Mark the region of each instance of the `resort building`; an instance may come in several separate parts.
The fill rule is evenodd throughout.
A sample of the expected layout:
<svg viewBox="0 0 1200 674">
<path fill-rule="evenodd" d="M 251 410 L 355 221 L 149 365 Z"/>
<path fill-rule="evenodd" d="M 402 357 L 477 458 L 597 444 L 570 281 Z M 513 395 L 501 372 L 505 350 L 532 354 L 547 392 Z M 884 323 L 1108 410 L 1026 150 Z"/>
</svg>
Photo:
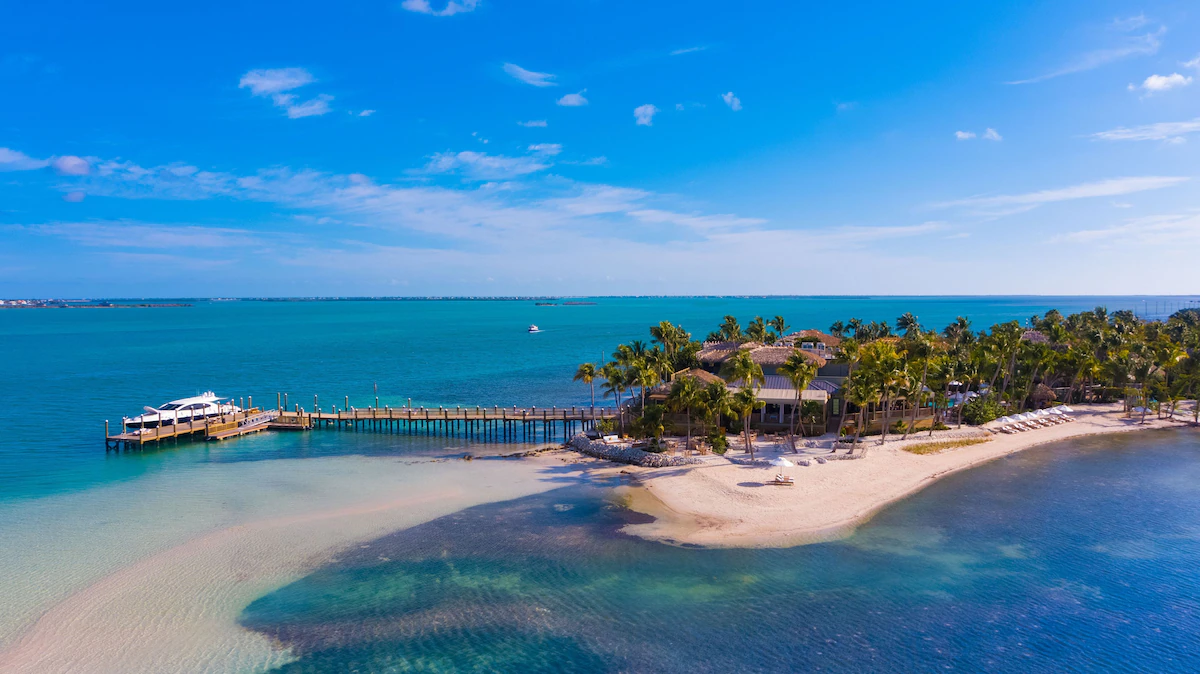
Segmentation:
<svg viewBox="0 0 1200 674">
<path fill-rule="evenodd" d="M 796 392 L 787 378 L 778 373 L 778 369 L 797 350 L 817 366 L 817 376 L 801 394 L 801 404 L 809 401 L 819 404 L 822 410 L 822 427 L 840 414 L 842 401 L 837 394 L 848 373 L 847 365 L 829 361 L 837 355 L 840 339 L 817 330 L 806 330 L 786 335 L 778 345 L 765 345 L 755 342 L 712 342 L 705 344 L 697 356 L 704 373 L 711 377 L 718 373 L 723 365 L 739 351 L 749 351 L 751 358 L 763 369 L 765 381 L 757 390 L 758 398 L 765 404 L 755 415 L 756 425 L 766 428 L 789 426 L 796 403 Z M 735 392 L 739 388 L 736 382 L 730 382 L 730 389 Z"/>
</svg>

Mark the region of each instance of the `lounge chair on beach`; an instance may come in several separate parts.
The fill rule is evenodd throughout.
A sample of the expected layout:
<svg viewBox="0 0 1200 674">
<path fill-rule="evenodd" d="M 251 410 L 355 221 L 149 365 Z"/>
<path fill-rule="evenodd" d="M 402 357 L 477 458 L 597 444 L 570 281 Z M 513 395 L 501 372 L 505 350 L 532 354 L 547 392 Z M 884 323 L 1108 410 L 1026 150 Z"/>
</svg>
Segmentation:
<svg viewBox="0 0 1200 674">
<path fill-rule="evenodd" d="M 792 477 L 781 474 L 777 474 L 773 480 L 767 482 L 766 484 L 777 485 L 784 485 L 793 486 L 795 483 Z"/>
</svg>

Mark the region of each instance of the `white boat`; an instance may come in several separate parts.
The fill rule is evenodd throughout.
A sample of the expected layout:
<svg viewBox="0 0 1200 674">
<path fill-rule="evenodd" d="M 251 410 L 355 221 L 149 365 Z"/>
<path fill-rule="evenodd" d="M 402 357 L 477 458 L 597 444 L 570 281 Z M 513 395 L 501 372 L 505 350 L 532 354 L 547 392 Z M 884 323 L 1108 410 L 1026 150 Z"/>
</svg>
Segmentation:
<svg viewBox="0 0 1200 674">
<path fill-rule="evenodd" d="M 157 408 L 145 407 L 145 413 L 134 417 L 125 417 L 124 421 L 126 428 L 152 428 L 208 418 L 242 411 L 231 401 L 223 403 L 211 390 L 201 395 L 170 401 Z"/>
<path fill-rule="evenodd" d="M 531 324 L 528 329 L 529 334 L 530 333 L 537 333 L 541 331 L 539 327 L 535 324 Z"/>
</svg>

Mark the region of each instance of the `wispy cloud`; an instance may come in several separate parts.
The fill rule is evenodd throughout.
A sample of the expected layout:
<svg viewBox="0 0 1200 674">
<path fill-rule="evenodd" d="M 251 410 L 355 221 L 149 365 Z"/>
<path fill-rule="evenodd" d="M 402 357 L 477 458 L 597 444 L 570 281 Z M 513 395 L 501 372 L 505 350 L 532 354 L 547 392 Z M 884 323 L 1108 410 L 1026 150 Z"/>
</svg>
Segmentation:
<svg viewBox="0 0 1200 674">
<path fill-rule="evenodd" d="M 967 207 L 985 209 L 1012 207 L 1035 207 L 1043 204 L 1088 198 L 1116 196 L 1171 187 L 1189 181 L 1188 177 L 1154 176 L 1117 178 L 1081 184 L 1063 188 L 1045 190 L 1013 195 L 985 196 L 974 197 L 935 204 L 934 208 L 948 208 Z"/>
<path fill-rule="evenodd" d="M 677 49 L 670 51 L 668 55 L 676 56 L 707 50 L 708 46 L 694 46 L 690 47 Z"/>
<path fill-rule="evenodd" d="M 1079 230 L 1059 235 L 1053 238 L 1053 242 L 1084 244 L 1098 244 L 1113 248 L 1125 248 L 1131 246 L 1151 247 L 1166 246 L 1176 248 L 1182 245 L 1200 245 L 1200 214 L 1192 213 L 1184 213 L 1134 218 L 1114 226 Z"/>
<path fill-rule="evenodd" d="M 1091 138 L 1112 141 L 1155 141 L 1184 142 L 1186 135 L 1193 133 L 1200 132 L 1200 117 L 1190 121 L 1176 122 L 1163 122 L 1132 127 L 1121 127 L 1093 134 Z"/>
<path fill-rule="evenodd" d="M 59 175 L 74 176 L 78 176 L 87 175 L 90 171 L 91 167 L 89 162 L 81 157 L 70 155 L 57 157 L 50 162 L 52 167 Z"/>
<path fill-rule="evenodd" d="M 633 114 L 635 118 L 635 125 L 651 126 L 653 122 L 653 117 L 660 111 L 657 107 L 651 104 L 646 104 L 638 106 L 634 109 Z"/>
<path fill-rule="evenodd" d="M 19 151 L 13 150 L 8 148 L 0 147 L 0 172 L 23 171 L 40 169 L 46 167 L 50 164 L 50 160 L 33 158 Z"/>
<path fill-rule="evenodd" d="M 1166 32 L 1166 27 L 1159 27 L 1156 31 L 1122 38 L 1119 45 L 1091 51 L 1083 54 L 1067 65 L 1060 68 L 1038 76 L 1008 82 L 1008 84 L 1017 85 L 1036 83 L 1067 75 L 1091 70 L 1129 57 L 1151 55 L 1157 53 L 1161 45 L 1161 38 Z M 1135 30 L 1145 23 L 1132 22 L 1127 24 L 1113 24 L 1119 30 Z"/>
<path fill-rule="evenodd" d="M 528 128 L 542 128 L 547 127 L 547 120 L 529 120 L 527 121 L 519 121 L 516 123 L 520 126 Z"/>
<path fill-rule="evenodd" d="M 1003 137 L 993 128 L 988 127 L 985 131 L 982 137 L 986 140 L 994 141 L 998 142 L 1003 140 Z"/>
<path fill-rule="evenodd" d="M 733 111 L 740 111 L 742 108 L 742 104 L 739 98 L 735 96 L 733 92 L 731 91 L 721 95 L 721 98 L 728 107 Z"/>
<path fill-rule="evenodd" d="M 579 107 L 588 105 L 588 101 L 582 94 L 587 91 L 585 89 L 577 93 L 568 94 L 560 98 L 556 101 L 557 105 L 567 107 Z"/>
<path fill-rule="evenodd" d="M 435 16 L 444 17 L 474 11 L 479 4 L 479 0 L 449 0 L 443 9 L 436 11 L 428 0 L 403 0 L 401 7 L 409 11 Z"/>
<path fill-rule="evenodd" d="M 657 209 L 629 210 L 629 215 L 643 222 L 653 224 L 670 224 L 701 232 L 723 232 L 740 231 L 755 228 L 765 224 L 766 220 L 755 218 L 747 218 L 729 214 L 708 215 L 696 214 L 685 214 Z"/>
<path fill-rule="evenodd" d="M 503 68 L 504 72 L 516 79 L 527 84 L 537 87 L 546 87 L 557 86 L 557 83 L 552 80 L 556 79 L 554 74 L 538 72 L 527 70 L 513 63 L 504 63 Z"/>
<path fill-rule="evenodd" d="M 1154 74 L 1147 77 L 1139 87 L 1132 84 L 1128 85 L 1130 90 L 1135 90 L 1139 88 L 1149 94 L 1159 93 L 1178 88 L 1184 87 L 1192 83 L 1193 78 L 1179 73 L 1173 73 L 1169 75 L 1160 75 Z"/>
<path fill-rule="evenodd" d="M 113 222 L 60 222 L 34 225 L 18 226 L 22 230 L 41 235 L 52 236 L 90 247 L 154 249 L 209 248 L 258 244 L 261 240 L 248 230 L 188 225 L 145 224 L 117 221 Z"/>
<path fill-rule="evenodd" d="M 376 113 L 377 111 L 373 109 L 366 109 L 359 112 L 356 116 L 363 117 L 368 117 Z"/>
<path fill-rule="evenodd" d="M 544 170 L 551 165 L 536 157 L 513 157 L 469 151 L 439 153 L 434 155 L 424 169 L 425 173 L 457 173 L 474 180 L 496 180 L 509 179 Z"/>
<path fill-rule="evenodd" d="M 960 141 L 973 139 L 976 138 L 976 133 L 969 131 L 960 131 L 955 131 L 955 138 Z"/>
<path fill-rule="evenodd" d="M 554 156 L 560 154 L 562 150 L 562 145 L 557 143 L 539 143 L 528 146 L 527 150 L 532 153 L 545 156 Z"/>
<path fill-rule="evenodd" d="M 297 103 L 297 97 L 290 92 L 315 82 L 315 78 L 304 68 L 283 68 L 281 69 L 258 69 L 249 71 L 240 78 L 239 88 L 248 88 L 252 95 L 259 97 L 269 97 L 276 107 L 284 108 L 288 117 L 294 119 L 327 114 L 331 110 L 330 103 L 334 97 L 323 93 L 303 102 Z"/>
</svg>

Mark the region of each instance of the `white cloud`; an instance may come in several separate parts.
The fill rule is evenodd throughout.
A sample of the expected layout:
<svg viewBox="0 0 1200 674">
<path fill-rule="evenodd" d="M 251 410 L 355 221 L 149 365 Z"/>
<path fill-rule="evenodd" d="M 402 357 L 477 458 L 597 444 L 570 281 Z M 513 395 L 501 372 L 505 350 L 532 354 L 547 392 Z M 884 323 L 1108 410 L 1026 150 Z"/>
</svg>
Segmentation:
<svg viewBox="0 0 1200 674">
<path fill-rule="evenodd" d="M 261 242 L 250 232 L 245 230 L 203 226 L 147 224 L 118 222 L 56 223 L 24 226 L 20 228 L 32 233 L 60 238 L 88 247 L 155 249 L 206 248 L 251 245 Z"/>
<path fill-rule="evenodd" d="M 672 56 L 676 56 L 691 53 L 703 51 L 709 48 L 706 46 L 693 46 L 695 47 L 682 48 L 673 50 L 668 53 Z"/>
<path fill-rule="evenodd" d="M 676 111 L 684 111 L 685 107 L 683 103 L 676 103 L 675 106 Z"/>
<path fill-rule="evenodd" d="M 367 117 L 372 115 L 377 111 L 373 109 L 365 109 L 358 113 L 358 117 Z"/>
<path fill-rule="evenodd" d="M 708 215 L 684 214 L 658 209 L 629 210 L 629 215 L 643 222 L 653 224 L 671 224 L 702 232 L 724 232 L 744 230 L 755 228 L 768 222 L 764 219 L 739 217 L 731 214 Z"/>
<path fill-rule="evenodd" d="M 297 105 L 287 105 L 287 116 L 293 119 L 324 115 L 331 111 L 329 102 L 333 100 L 332 96 L 325 94 L 321 94 L 314 98 Z"/>
<path fill-rule="evenodd" d="M 527 121 L 520 121 L 516 123 L 519 125 L 528 128 L 542 128 L 547 127 L 547 120 L 529 120 Z"/>
<path fill-rule="evenodd" d="M 555 143 L 539 143 L 528 146 L 527 150 L 532 153 L 547 156 L 554 156 L 560 154 L 562 150 L 562 145 Z"/>
<path fill-rule="evenodd" d="M 1105 180 L 1056 189 L 1044 190 L 1024 194 L 975 197 L 936 204 L 936 208 L 970 207 L 987 208 L 1020 206 L 1033 207 L 1044 204 L 1078 199 L 1121 195 L 1176 186 L 1190 179 L 1186 177 L 1152 176 L 1144 177 L 1128 177 Z"/>
<path fill-rule="evenodd" d="M 635 124 L 640 125 L 651 126 L 653 122 L 653 117 L 660 111 L 657 107 L 651 104 L 644 104 L 634 109 L 633 114 L 635 118 Z"/>
<path fill-rule="evenodd" d="M 1089 70 L 1134 56 L 1152 55 L 1158 52 L 1161 45 L 1161 37 L 1167 32 L 1164 26 L 1154 32 L 1124 38 L 1119 46 L 1096 50 L 1083 54 L 1073 62 L 1057 70 L 1041 75 L 1025 79 L 1007 82 L 1013 85 L 1036 83 L 1063 76 Z M 1116 25 L 1119 30 L 1121 25 Z"/>
<path fill-rule="evenodd" d="M 288 117 L 294 119 L 327 114 L 331 109 L 329 104 L 333 97 L 326 94 L 321 94 L 302 103 L 297 104 L 295 95 L 288 92 L 315 82 L 313 76 L 304 68 L 284 68 L 282 69 L 258 69 L 249 71 L 239 80 L 239 88 L 248 88 L 253 96 L 271 98 L 273 105 L 284 108 Z"/>
<path fill-rule="evenodd" d="M 550 165 L 535 157 L 512 157 L 469 151 L 449 152 L 435 154 L 423 170 L 428 173 L 459 173 L 474 180 L 500 180 L 513 178 L 547 169 Z"/>
<path fill-rule="evenodd" d="M 532 71 L 527 70 L 517 65 L 510 63 L 504 63 L 503 68 L 504 72 L 516 79 L 530 85 L 537 87 L 546 87 L 557 86 L 557 83 L 552 81 L 556 76 L 552 74 Z"/>
<path fill-rule="evenodd" d="M 77 156 L 69 155 L 54 158 L 51 164 L 55 171 L 61 175 L 76 176 L 87 175 L 90 171 L 90 165 L 88 161 Z"/>
<path fill-rule="evenodd" d="M 567 94 L 556 101 L 557 105 L 568 107 L 576 107 L 585 106 L 588 104 L 588 100 L 582 95 L 587 90 L 585 89 L 577 93 Z"/>
<path fill-rule="evenodd" d="M 994 141 L 1001 141 L 1003 138 L 995 129 L 991 128 L 987 128 L 983 136 L 984 139 Z"/>
<path fill-rule="evenodd" d="M 1146 78 L 1140 87 L 1149 93 L 1156 93 L 1186 86 L 1192 82 L 1192 77 L 1182 75 L 1178 73 L 1174 73 L 1165 76 L 1155 74 Z"/>
<path fill-rule="evenodd" d="M 1144 141 L 1161 140 L 1173 142 L 1184 142 L 1184 135 L 1200 132 L 1200 117 L 1190 121 L 1178 122 L 1163 122 L 1129 128 L 1121 127 L 1093 134 L 1091 137 L 1096 139 L 1114 141 Z"/>
<path fill-rule="evenodd" d="M 961 141 L 964 140 L 968 140 L 976 138 L 976 134 L 974 132 L 966 131 L 956 131 L 955 134 L 956 139 Z"/>
<path fill-rule="evenodd" d="M 1131 246 L 1156 248 L 1162 246 L 1177 249 L 1181 246 L 1191 246 L 1200 245 L 1200 216 L 1195 213 L 1185 213 L 1134 218 L 1114 226 L 1073 231 L 1055 237 L 1050 241 L 1059 243 L 1094 244 L 1111 248 L 1127 248 Z"/>
<path fill-rule="evenodd" d="M 731 91 L 721 95 L 721 98 L 730 109 L 734 111 L 740 111 L 742 108 L 742 104 L 739 98 L 736 97 L 732 91 Z"/>
<path fill-rule="evenodd" d="M 1188 61 L 1180 63 L 1183 67 L 1200 70 L 1200 55 Z"/>
<path fill-rule="evenodd" d="M 448 1 L 443 9 L 439 10 L 435 10 L 428 0 L 403 0 L 401 7 L 409 11 L 442 17 L 474 11 L 479 4 L 479 0 L 452 0 Z"/>
<path fill-rule="evenodd" d="M 252 94 L 256 96 L 266 96 L 286 92 L 315 82 L 313 76 L 306 70 L 302 68 L 283 68 L 281 69 L 257 69 L 249 71 L 243 75 L 239 82 L 239 88 L 249 88 Z"/>
<path fill-rule="evenodd" d="M 50 164 L 50 160 L 43 160 L 35 159 L 21 152 L 0 146 L 0 172 L 20 171 L 33 170 L 44 168 Z"/>
</svg>

